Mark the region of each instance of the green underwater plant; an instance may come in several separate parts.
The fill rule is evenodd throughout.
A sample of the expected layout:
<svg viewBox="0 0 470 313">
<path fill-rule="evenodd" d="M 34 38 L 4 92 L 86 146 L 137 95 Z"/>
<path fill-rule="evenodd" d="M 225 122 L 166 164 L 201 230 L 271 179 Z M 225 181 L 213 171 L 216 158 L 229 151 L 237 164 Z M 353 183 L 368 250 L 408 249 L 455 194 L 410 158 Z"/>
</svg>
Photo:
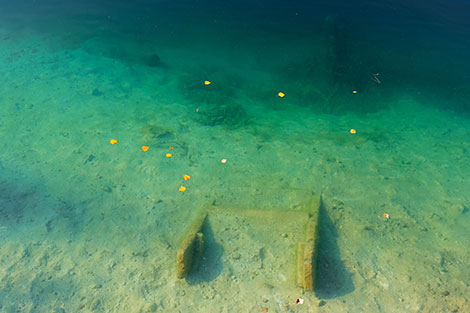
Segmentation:
<svg viewBox="0 0 470 313">
<path fill-rule="evenodd" d="M 215 69 L 214 72 L 207 69 L 202 70 L 197 70 L 181 77 L 179 85 L 183 95 L 186 101 L 198 108 L 198 113 L 194 119 L 201 124 L 207 126 L 221 126 L 232 129 L 245 125 L 249 122 L 249 117 L 245 109 L 238 98 L 239 90 L 242 84 L 241 79 L 236 75 L 232 73 L 218 73 Z M 203 79 L 211 77 L 212 83 L 205 84 Z"/>
<path fill-rule="evenodd" d="M 208 126 L 215 126 L 220 125 L 229 128 L 233 129 L 245 125 L 249 121 L 248 116 L 245 110 L 241 104 L 235 103 L 230 103 L 228 104 L 224 104 L 218 105 L 216 104 L 207 106 L 203 111 L 199 112 L 198 118 L 197 120 L 202 124 Z"/>
</svg>

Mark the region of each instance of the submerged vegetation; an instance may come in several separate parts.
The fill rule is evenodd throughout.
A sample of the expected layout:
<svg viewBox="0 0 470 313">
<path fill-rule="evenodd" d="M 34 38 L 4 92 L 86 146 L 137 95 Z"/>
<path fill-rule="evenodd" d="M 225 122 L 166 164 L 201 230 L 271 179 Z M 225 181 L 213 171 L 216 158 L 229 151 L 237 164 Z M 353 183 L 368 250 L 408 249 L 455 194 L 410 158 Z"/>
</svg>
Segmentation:
<svg viewBox="0 0 470 313">
<path fill-rule="evenodd" d="M 215 74 L 218 71 L 211 71 L 207 70 L 196 71 L 196 74 L 184 75 L 180 80 L 180 88 L 184 96 L 191 105 L 195 106 L 199 114 L 196 116 L 196 120 L 203 125 L 208 126 L 222 126 L 229 129 L 234 129 L 247 124 L 249 121 L 249 117 L 238 96 L 238 90 L 242 84 L 241 78 L 233 73 Z M 207 81 L 206 85 L 202 78 L 211 77 L 214 82 Z"/>
<path fill-rule="evenodd" d="M 228 103 L 230 104 L 212 105 L 207 106 L 207 112 L 201 111 L 198 119 L 201 124 L 208 126 L 214 126 L 221 125 L 230 128 L 236 128 L 240 126 L 245 125 L 248 121 L 248 116 L 241 104 L 235 103 Z"/>
</svg>

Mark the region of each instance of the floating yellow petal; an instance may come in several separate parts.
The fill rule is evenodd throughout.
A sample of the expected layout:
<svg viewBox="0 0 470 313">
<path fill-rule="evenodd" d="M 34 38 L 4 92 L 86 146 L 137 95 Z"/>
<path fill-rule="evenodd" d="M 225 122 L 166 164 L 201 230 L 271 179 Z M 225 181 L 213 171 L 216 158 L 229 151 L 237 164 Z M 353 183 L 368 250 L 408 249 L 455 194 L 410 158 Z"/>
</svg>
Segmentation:
<svg viewBox="0 0 470 313">
<path fill-rule="evenodd" d="M 206 80 L 205 82 L 204 80 L 204 85 L 210 85 L 211 83 L 211 81 Z"/>
<path fill-rule="evenodd" d="M 186 187 L 182 186 L 180 186 L 178 190 L 182 192 L 184 192 L 186 189 Z"/>
<path fill-rule="evenodd" d="M 142 151 L 148 151 L 149 147 L 150 146 L 142 146 Z"/>
<path fill-rule="evenodd" d="M 189 180 L 190 179 L 190 175 L 183 174 L 183 179 L 185 180 Z"/>
<path fill-rule="evenodd" d="M 170 153 L 166 153 L 165 157 L 166 156 L 168 158 L 172 157 L 174 155 Z"/>
<path fill-rule="evenodd" d="M 118 141 L 114 139 L 112 139 L 108 142 L 111 142 L 109 143 L 113 145 L 116 144 Z"/>
<path fill-rule="evenodd" d="M 285 93 L 281 92 L 280 93 L 279 91 L 278 96 L 281 98 L 285 97 Z"/>
</svg>

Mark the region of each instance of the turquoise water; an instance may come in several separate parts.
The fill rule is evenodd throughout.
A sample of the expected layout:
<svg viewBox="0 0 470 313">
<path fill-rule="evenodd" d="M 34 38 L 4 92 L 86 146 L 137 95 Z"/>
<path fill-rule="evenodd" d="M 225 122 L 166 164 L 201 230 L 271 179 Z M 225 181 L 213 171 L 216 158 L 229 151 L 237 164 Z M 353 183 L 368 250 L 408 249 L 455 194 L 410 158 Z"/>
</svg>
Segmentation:
<svg viewBox="0 0 470 313">
<path fill-rule="evenodd" d="M 461 0 L 441 1 L 233 1 L 8 1 L 0 0 L 0 303 L 1 312 L 470 312 L 470 237 L 467 230 L 470 222 L 470 179 L 470 2 Z M 288 212 L 304 210 L 313 196 L 322 195 L 315 291 L 302 291 L 292 278 L 295 266 L 295 246 L 302 236 L 302 224 Z M 176 278 L 176 254 L 187 229 L 205 205 L 216 208 L 203 226 L 207 244 L 199 269 L 184 279 Z"/>
</svg>

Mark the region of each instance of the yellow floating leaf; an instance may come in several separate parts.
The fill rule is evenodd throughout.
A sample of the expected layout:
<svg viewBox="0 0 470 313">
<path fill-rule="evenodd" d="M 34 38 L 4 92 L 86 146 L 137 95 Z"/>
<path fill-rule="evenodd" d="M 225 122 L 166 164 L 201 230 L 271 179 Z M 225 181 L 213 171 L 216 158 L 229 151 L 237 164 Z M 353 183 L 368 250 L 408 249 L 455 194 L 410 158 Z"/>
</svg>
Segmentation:
<svg viewBox="0 0 470 313">
<path fill-rule="evenodd" d="M 186 187 L 182 186 L 180 186 L 178 190 L 182 192 L 184 192 L 186 189 Z"/>
<path fill-rule="evenodd" d="M 108 142 L 111 142 L 109 143 L 113 145 L 116 144 L 118 141 L 114 139 L 112 139 Z"/>
<path fill-rule="evenodd" d="M 144 151 L 148 151 L 149 150 L 149 146 L 142 146 L 142 150 Z"/>
<path fill-rule="evenodd" d="M 183 174 L 183 179 L 185 180 L 189 180 L 190 179 L 190 175 Z"/>
<path fill-rule="evenodd" d="M 173 155 L 174 154 L 168 153 L 167 152 L 165 156 L 168 158 L 171 158 Z"/>
</svg>

